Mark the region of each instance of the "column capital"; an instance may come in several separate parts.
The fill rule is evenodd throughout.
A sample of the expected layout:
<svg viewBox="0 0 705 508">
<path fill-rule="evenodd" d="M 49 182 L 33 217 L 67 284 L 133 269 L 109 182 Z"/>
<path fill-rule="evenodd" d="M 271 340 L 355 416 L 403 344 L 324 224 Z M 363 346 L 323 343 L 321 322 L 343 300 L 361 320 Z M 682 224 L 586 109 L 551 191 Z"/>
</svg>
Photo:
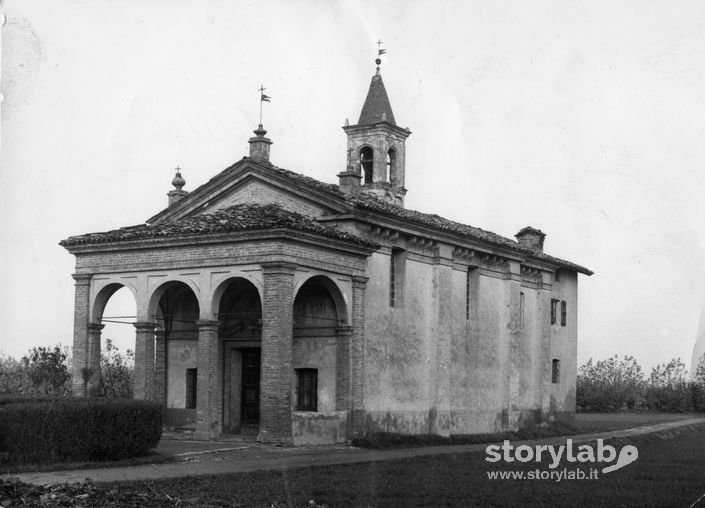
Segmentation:
<svg viewBox="0 0 705 508">
<path fill-rule="evenodd" d="M 365 287 L 368 281 L 369 281 L 369 277 L 357 275 L 353 275 L 352 277 L 353 287 Z"/>
<path fill-rule="evenodd" d="M 340 326 L 336 328 L 336 330 L 337 336 L 342 337 L 348 337 L 352 336 L 353 331 L 353 327 L 351 326 Z"/>
<path fill-rule="evenodd" d="M 88 323 L 87 327 L 90 333 L 91 332 L 100 332 L 105 326 L 105 325 L 97 323 Z"/>
<path fill-rule="evenodd" d="M 77 273 L 73 273 L 71 277 L 75 280 L 75 284 L 76 286 L 83 285 L 89 285 L 93 276 L 92 274 Z"/>
<path fill-rule="evenodd" d="M 267 262 L 261 264 L 263 271 L 265 275 L 272 274 L 294 275 L 297 265 L 293 263 L 276 261 L 274 262 Z"/>
<path fill-rule="evenodd" d="M 155 328 L 157 327 L 156 323 L 152 322 L 137 322 L 133 323 L 133 325 L 139 333 L 140 330 L 141 331 L 150 331 L 154 332 Z"/>
<path fill-rule="evenodd" d="M 213 328 L 217 329 L 220 325 L 220 321 L 214 320 L 198 320 L 197 319 L 196 324 L 200 330 L 211 328 Z"/>
</svg>

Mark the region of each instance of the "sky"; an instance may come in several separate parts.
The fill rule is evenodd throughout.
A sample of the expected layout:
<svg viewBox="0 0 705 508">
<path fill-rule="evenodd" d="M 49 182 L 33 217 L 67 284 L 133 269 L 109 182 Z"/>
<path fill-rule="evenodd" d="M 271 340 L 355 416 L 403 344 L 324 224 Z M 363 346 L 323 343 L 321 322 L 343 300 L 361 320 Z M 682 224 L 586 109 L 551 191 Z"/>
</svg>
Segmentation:
<svg viewBox="0 0 705 508">
<path fill-rule="evenodd" d="M 248 153 L 247 141 L 258 122 L 260 84 L 272 100 L 264 106 L 264 125 L 272 142 L 272 163 L 326 182 L 337 183 L 336 174 L 345 169 L 346 138 L 341 126 L 357 121 L 374 69 L 378 39 L 386 50 L 381 71 L 398 125 L 410 128 L 406 166 L 407 207 L 466 223 L 510 237 L 527 224 L 547 232 L 545 252 L 589 267 L 596 275 L 579 278 L 579 361 L 633 354 L 645 369 L 679 356 L 689 365 L 705 297 L 705 175 L 705 2 L 678 0 L 531 0 L 239 1 L 3 0 L 1 88 L 3 92 L 0 158 L 0 353 L 21 357 L 32 346 L 72 343 L 74 258 L 57 243 L 69 236 L 142 223 L 165 207 L 175 166 L 179 165 L 190 191 Z M 115 325 L 103 331 L 126 348 L 133 339 L 129 325 Z M 117 294 L 104 315 L 119 315 L 135 303 Z"/>
</svg>

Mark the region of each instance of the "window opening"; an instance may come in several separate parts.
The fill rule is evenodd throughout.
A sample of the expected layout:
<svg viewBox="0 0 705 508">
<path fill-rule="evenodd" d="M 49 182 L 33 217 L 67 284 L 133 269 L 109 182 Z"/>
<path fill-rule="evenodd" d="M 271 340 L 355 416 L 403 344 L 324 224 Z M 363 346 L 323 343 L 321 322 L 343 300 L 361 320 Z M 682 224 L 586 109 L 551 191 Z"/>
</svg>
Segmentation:
<svg viewBox="0 0 705 508">
<path fill-rule="evenodd" d="M 305 369 L 296 369 L 297 383 L 297 402 L 296 409 L 300 411 L 317 411 L 317 378 L 318 370 L 307 368 Z"/>
<path fill-rule="evenodd" d="M 186 398 L 185 409 L 195 409 L 197 405 L 197 368 L 186 369 Z"/>
</svg>

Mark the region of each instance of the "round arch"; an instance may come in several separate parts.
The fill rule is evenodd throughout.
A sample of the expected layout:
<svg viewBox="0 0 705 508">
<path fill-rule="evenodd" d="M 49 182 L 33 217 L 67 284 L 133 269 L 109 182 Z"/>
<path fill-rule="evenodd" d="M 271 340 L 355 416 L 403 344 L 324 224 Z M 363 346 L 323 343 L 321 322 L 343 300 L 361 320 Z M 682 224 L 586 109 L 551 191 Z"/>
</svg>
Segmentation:
<svg viewBox="0 0 705 508">
<path fill-rule="evenodd" d="M 225 280 L 215 290 L 211 303 L 211 313 L 220 324 L 220 334 L 223 339 L 239 337 L 259 337 L 261 333 L 262 315 L 262 298 L 258 287 L 250 279 L 235 276 Z"/>
<path fill-rule="evenodd" d="M 200 316 L 201 301 L 200 302 L 198 289 L 189 281 L 178 279 L 169 279 L 171 280 L 165 281 L 154 289 L 148 298 L 147 313 L 147 317 L 150 321 L 154 321 L 161 313 L 160 302 L 167 291 L 173 291 L 178 287 L 183 294 L 188 294 L 187 289 L 194 298 L 198 312 L 197 320 Z"/>
<path fill-rule="evenodd" d="M 310 294 L 317 298 L 321 298 L 324 296 L 315 288 L 324 288 L 332 301 L 335 314 L 337 321 L 334 326 L 346 326 L 348 323 L 348 307 L 342 292 L 338 286 L 332 279 L 325 275 L 314 275 L 299 282 L 296 287 L 294 293 L 294 299 L 295 307 L 297 299 L 302 295 L 302 291 L 310 290 Z M 319 296 L 315 296 L 317 292 Z"/>
<path fill-rule="evenodd" d="M 218 320 L 219 318 L 220 308 L 224 294 L 228 291 L 233 289 L 233 284 L 238 289 L 243 289 L 256 294 L 261 306 L 262 296 L 262 291 L 258 281 L 239 275 L 235 275 L 225 279 L 220 282 L 213 292 L 207 307 L 210 312 L 211 319 Z"/>
<path fill-rule="evenodd" d="M 93 300 L 90 315 L 90 322 L 98 324 L 102 321 L 104 311 L 111 297 L 119 290 L 126 287 L 131 293 L 136 305 L 137 297 L 135 289 L 129 285 L 116 282 L 112 282 L 107 284 L 98 291 Z"/>
</svg>

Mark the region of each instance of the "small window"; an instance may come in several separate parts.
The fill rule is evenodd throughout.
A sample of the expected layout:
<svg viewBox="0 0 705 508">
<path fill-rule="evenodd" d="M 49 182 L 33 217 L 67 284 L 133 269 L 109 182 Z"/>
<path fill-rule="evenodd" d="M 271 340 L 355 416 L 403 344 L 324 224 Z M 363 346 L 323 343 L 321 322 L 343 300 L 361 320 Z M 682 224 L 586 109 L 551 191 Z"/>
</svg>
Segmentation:
<svg viewBox="0 0 705 508">
<path fill-rule="evenodd" d="M 555 299 L 551 299 L 551 314 L 550 319 L 551 319 L 550 323 L 553 325 L 557 323 L 557 318 L 558 306 L 559 300 Z"/>
<path fill-rule="evenodd" d="M 555 282 L 561 281 L 560 280 L 560 270 L 556 270 L 554 277 Z"/>
<path fill-rule="evenodd" d="M 317 369 L 296 369 L 297 385 L 297 400 L 296 409 L 300 411 L 317 411 Z"/>
<path fill-rule="evenodd" d="M 556 359 L 552 359 L 552 384 L 556 384 L 560 382 L 560 360 Z"/>
<path fill-rule="evenodd" d="M 369 147 L 364 147 L 360 152 L 360 163 L 361 171 L 363 179 L 363 185 L 370 185 L 373 181 L 373 150 Z"/>
<path fill-rule="evenodd" d="M 567 302 L 565 301 L 561 301 L 561 326 L 566 326 L 567 320 Z"/>
<path fill-rule="evenodd" d="M 519 325 L 521 330 L 523 330 L 525 326 L 525 294 L 522 292 L 520 292 L 520 315 L 519 317 L 520 321 Z"/>
<path fill-rule="evenodd" d="M 405 268 L 406 254 L 404 250 L 393 247 L 390 260 L 390 276 L 389 297 L 390 307 L 394 308 L 395 307 L 399 308 L 403 307 Z"/>
<path fill-rule="evenodd" d="M 197 368 L 191 368 L 186 370 L 186 398 L 185 409 L 195 409 L 197 406 Z"/>
</svg>

